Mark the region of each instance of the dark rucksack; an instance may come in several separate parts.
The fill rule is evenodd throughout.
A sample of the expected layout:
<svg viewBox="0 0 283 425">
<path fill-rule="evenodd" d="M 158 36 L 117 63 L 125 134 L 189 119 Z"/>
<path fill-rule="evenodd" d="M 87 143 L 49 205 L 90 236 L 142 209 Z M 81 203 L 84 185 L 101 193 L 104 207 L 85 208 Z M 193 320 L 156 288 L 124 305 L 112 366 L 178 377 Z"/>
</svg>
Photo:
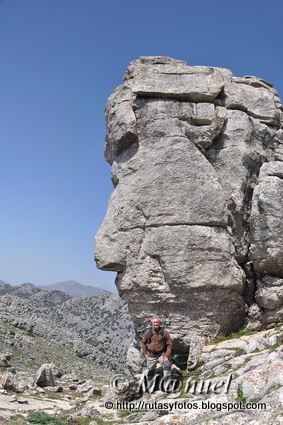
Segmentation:
<svg viewBox="0 0 283 425">
<path fill-rule="evenodd" d="M 146 332 L 147 335 L 146 344 L 150 344 L 153 334 L 153 329 L 151 326 Z M 159 333 L 163 338 L 164 334 L 164 327 L 160 327 L 159 332 Z"/>
</svg>

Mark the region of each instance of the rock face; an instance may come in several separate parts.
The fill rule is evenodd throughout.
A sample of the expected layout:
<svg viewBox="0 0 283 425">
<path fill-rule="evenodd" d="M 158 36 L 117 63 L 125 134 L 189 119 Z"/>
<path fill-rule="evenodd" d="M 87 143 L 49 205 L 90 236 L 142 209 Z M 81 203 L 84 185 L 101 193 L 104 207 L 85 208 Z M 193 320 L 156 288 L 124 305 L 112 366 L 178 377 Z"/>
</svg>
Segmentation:
<svg viewBox="0 0 283 425">
<path fill-rule="evenodd" d="M 137 335 L 154 313 L 163 317 L 174 339 L 176 347 L 182 350 L 190 345 L 192 349 L 211 337 L 221 334 L 228 334 L 244 325 L 248 317 L 250 328 L 260 328 L 279 321 L 283 318 L 283 244 L 282 240 L 283 196 L 283 155 L 282 106 L 272 85 L 256 77 L 235 78 L 229 70 L 215 67 L 189 66 L 184 62 L 166 57 L 143 57 L 131 63 L 126 73 L 124 83 L 110 96 L 106 110 L 107 130 L 105 157 L 112 166 L 112 179 L 114 186 L 105 219 L 96 236 L 96 261 L 99 269 L 117 271 L 116 283 L 121 297 L 127 301 Z"/>
</svg>

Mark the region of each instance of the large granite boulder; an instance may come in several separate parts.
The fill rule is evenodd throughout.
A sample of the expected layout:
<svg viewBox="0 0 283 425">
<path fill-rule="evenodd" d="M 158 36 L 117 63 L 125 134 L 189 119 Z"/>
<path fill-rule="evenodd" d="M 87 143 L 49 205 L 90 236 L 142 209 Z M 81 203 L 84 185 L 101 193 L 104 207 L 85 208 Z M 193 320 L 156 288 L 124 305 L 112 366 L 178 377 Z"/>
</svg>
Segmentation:
<svg viewBox="0 0 283 425">
<path fill-rule="evenodd" d="M 257 320 L 260 326 L 279 321 L 282 316 L 282 280 L 274 279 L 283 275 L 282 222 L 283 200 L 282 169 L 282 106 L 276 92 L 269 83 L 255 77 L 234 78 L 230 70 L 215 67 L 189 66 L 185 62 L 165 57 L 143 57 L 131 63 L 126 73 L 124 83 L 110 96 L 106 110 L 107 130 L 105 157 L 112 166 L 113 191 L 106 216 L 97 234 L 95 258 L 99 269 L 117 271 L 116 283 L 120 296 L 127 301 L 138 338 L 153 313 L 163 317 L 178 349 L 195 348 L 215 335 L 231 333 L 243 326 L 248 315 L 248 306 L 260 305 Z"/>
</svg>

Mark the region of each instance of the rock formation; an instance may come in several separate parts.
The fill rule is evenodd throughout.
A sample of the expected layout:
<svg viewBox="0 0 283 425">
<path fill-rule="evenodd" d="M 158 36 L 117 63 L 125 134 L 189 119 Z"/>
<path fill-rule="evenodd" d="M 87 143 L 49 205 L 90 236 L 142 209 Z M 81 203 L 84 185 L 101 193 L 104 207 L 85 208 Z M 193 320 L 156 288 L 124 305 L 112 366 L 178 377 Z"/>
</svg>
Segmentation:
<svg viewBox="0 0 283 425">
<path fill-rule="evenodd" d="M 105 153 L 106 160 L 112 165 L 112 181 L 115 188 L 111 196 L 106 216 L 96 238 L 96 261 L 99 269 L 117 271 L 116 283 L 120 296 L 127 301 L 136 332 L 144 328 L 146 322 L 154 312 L 164 318 L 178 348 L 182 350 L 199 344 L 219 334 L 229 334 L 246 324 L 253 329 L 261 329 L 283 319 L 283 152 L 282 107 L 277 93 L 270 83 L 252 76 L 234 77 L 229 69 L 200 66 L 189 66 L 185 62 L 165 57 L 142 57 L 131 63 L 125 75 L 124 83 L 110 96 L 106 110 L 107 130 Z"/>
</svg>

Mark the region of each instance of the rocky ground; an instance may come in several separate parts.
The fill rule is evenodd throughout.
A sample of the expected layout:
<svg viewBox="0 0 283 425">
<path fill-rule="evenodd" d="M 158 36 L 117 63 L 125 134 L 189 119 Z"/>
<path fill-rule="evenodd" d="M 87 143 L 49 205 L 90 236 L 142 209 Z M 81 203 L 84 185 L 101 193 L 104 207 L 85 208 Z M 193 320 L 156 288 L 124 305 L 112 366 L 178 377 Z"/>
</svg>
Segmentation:
<svg viewBox="0 0 283 425">
<path fill-rule="evenodd" d="M 50 415 L 66 412 L 69 417 L 81 400 L 95 399 L 117 369 L 125 371 L 126 350 L 133 336 L 133 329 L 126 303 L 116 294 L 78 298 L 71 297 L 58 290 L 49 291 L 40 289 L 31 284 L 26 284 L 16 287 L 0 281 L 0 424 L 19 424 L 26 423 L 29 412 L 43 411 Z M 43 364 L 43 369 L 49 371 L 42 381 L 37 382 L 37 374 Z M 32 418 L 33 423 L 45 423 L 45 418 Z M 99 381 L 99 390 L 96 388 Z"/>
<path fill-rule="evenodd" d="M 248 424 L 279 425 L 283 423 L 283 325 L 277 325 L 268 330 L 259 332 L 244 331 L 213 341 L 204 347 L 199 357 L 197 366 L 192 370 L 182 372 L 182 386 L 169 394 L 158 391 L 152 394 L 146 393 L 141 396 L 137 394 L 136 385 L 141 377 L 136 377 L 124 391 L 118 394 L 109 387 L 109 376 L 114 374 L 102 370 L 99 376 L 91 378 L 92 374 L 84 378 L 79 377 L 79 371 L 61 370 L 55 354 L 53 358 L 55 365 L 46 364 L 32 373 L 30 368 L 28 372 L 24 371 L 16 351 L 10 356 L 1 355 L 0 424 L 16 425 L 53 423 L 59 425 L 73 424 L 77 425 L 128 424 L 151 425 L 192 424 L 205 424 L 209 425 L 224 424 Z M 154 410 L 148 410 L 146 405 L 139 405 L 137 410 L 131 410 L 132 406 L 126 402 L 142 403 L 165 403 Z M 265 403 L 266 407 L 263 411 L 258 404 L 256 410 L 240 409 L 248 402 L 256 403 Z M 224 403 L 236 403 L 228 412 Z M 117 411 L 117 401 L 124 402 L 123 408 Z M 106 401 L 114 403 L 112 409 L 106 409 Z M 204 409 L 202 403 L 210 404 L 210 408 Z M 169 402 L 178 404 L 171 410 Z M 187 403 L 187 409 L 181 409 L 183 403 Z M 224 392 L 228 385 L 228 393 Z M 223 381 L 225 386 L 220 387 Z"/>
</svg>

